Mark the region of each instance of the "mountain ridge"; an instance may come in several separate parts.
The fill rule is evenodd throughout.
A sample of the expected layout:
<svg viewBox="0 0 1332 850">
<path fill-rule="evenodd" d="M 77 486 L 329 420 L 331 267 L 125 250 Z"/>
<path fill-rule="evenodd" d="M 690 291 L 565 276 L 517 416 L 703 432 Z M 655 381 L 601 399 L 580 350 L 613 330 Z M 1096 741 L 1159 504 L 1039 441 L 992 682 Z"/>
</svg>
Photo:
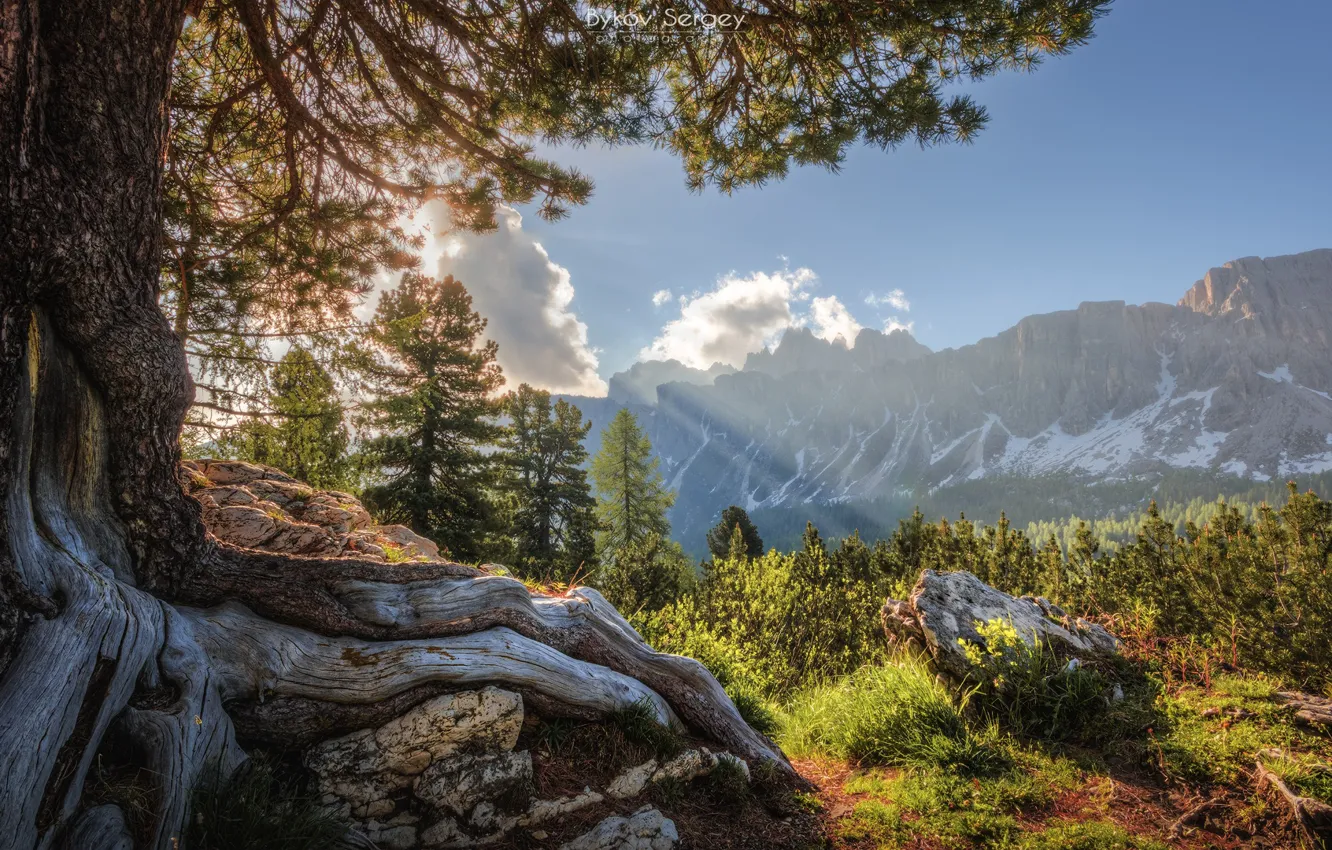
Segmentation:
<svg viewBox="0 0 1332 850">
<path fill-rule="evenodd" d="M 647 428 L 667 480 L 680 491 L 673 519 L 683 529 L 705 524 L 729 503 L 755 510 L 812 503 L 854 502 L 992 477 L 1074 473 L 1088 481 L 1131 478 L 1172 469 L 1195 469 L 1260 481 L 1332 468 L 1332 249 L 1275 257 L 1245 257 L 1211 269 L 1175 303 L 1084 302 L 1074 309 L 1027 316 L 1002 332 L 965 346 L 932 352 L 905 333 L 861 335 L 850 349 L 800 332 L 788 333 L 773 351 L 752 355 L 742 371 L 716 375 L 710 384 L 671 382 L 656 387 L 656 403 L 631 406 Z M 577 399 L 598 430 L 621 404 L 611 400 Z"/>
</svg>

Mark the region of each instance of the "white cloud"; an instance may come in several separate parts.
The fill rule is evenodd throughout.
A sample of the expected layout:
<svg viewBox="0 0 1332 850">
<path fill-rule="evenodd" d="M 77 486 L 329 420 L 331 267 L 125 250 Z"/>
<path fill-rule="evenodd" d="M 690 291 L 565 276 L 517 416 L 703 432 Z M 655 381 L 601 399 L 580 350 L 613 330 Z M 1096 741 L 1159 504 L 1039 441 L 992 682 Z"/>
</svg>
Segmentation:
<svg viewBox="0 0 1332 850">
<path fill-rule="evenodd" d="M 898 288 L 881 295 L 872 293 L 864 299 L 866 304 L 877 309 L 886 306 L 890 307 L 897 311 L 906 312 L 910 311 L 910 303 L 902 289 Z"/>
<path fill-rule="evenodd" d="M 809 326 L 817 337 L 829 341 L 840 340 L 850 348 L 862 326 L 837 296 L 814 297 L 811 290 L 817 285 L 817 276 L 809 268 L 785 269 L 773 272 L 754 272 L 743 277 L 733 273 L 720 277 L 712 291 L 679 296 L 680 316 L 666 323 L 653 342 L 638 353 L 641 360 L 675 359 L 689 366 L 704 369 L 717 362 L 740 367 L 748 354 L 776 343 L 786 329 Z"/>
<path fill-rule="evenodd" d="M 909 333 L 913 331 L 914 321 L 902 322 L 898 316 L 892 316 L 885 320 L 883 326 L 884 333 L 890 333 L 897 330 L 904 330 Z"/>
<path fill-rule="evenodd" d="M 651 299 L 654 307 L 661 307 L 673 298 L 670 289 L 661 289 L 654 293 Z"/>
<path fill-rule="evenodd" d="M 798 315 L 792 305 L 810 299 L 808 289 L 816 280 L 814 273 L 806 268 L 769 273 L 755 272 L 743 278 L 733 273 L 721 277 L 712 291 L 680 297 L 680 317 L 668 322 L 651 344 L 640 351 L 640 360 L 677 360 L 691 367 L 705 369 L 717 362 L 737 367 L 743 365 L 746 355 L 774 342 L 786 328 L 802 325 L 806 318 Z"/>
<path fill-rule="evenodd" d="M 575 292 L 568 270 L 552 261 L 543 246 L 523 230 L 521 214 L 509 207 L 499 209 L 499 230 L 488 234 L 450 233 L 447 207 L 434 201 L 422 211 L 433 234 L 424 252 L 425 271 L 441 278 L 450 273 L 463 283 L 472 297 L 474 309 L 488 321 L 484 336 L 498 343 L 498 360 L 510 388 L 526 383 L 555 392 L 605 396 L 607 385 L 597 374 L 598 362 L 597 351 L 589 346 L 586 326 L 570 308 Z M 437 259 L 437 267 L 431 268 L 431 259 Z"/>
<path fill-rule="evenodd" d="M 809 321 L 813 326 L 815 336 L 830 341 L 835 341 L 840 338 L 848 348 L 853 346 L 857 335 L 862 328 L 861 324 L 854 318 L 843 303 L 836 296 L 814 297 L 810 303 Z"/>
</svg>

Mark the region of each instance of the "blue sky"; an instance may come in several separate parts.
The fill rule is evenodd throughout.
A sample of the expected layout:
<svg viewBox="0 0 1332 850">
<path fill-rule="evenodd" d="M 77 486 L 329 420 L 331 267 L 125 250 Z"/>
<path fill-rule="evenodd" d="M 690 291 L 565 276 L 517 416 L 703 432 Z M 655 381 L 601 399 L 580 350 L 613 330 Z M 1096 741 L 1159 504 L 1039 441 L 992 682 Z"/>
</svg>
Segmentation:
<svg viewBox="0 0 1332 850">
<path fill-rule="evenodd" d="M 597 181 L 593 200 L 556 225 L 525 214 L 521 227 L 564 270 L 575 294 L 565 309 L 582 323 L 602 377 L 629 366 L 679 313 L 678 295 L 712 291 L 721 275 L 776 271 L 809 268 L 818 280 L 804 285 L 805 297 L 835 297 L 862 325 L 878 327 L 890 313 L 912 323 L 914 336 L 934 349 L 967 344 L 1005 329 L 1025 315 L 1073 307 L 1083 300 L 1174 301 L 1209 268 L 1240 256 L 1281 254 L 1332 246 L 1332 58 L 1326 44 L 1332 29 L 1332 3 L 1209 0 L 1118 0 L 1090 43 L 1068 56 L 1048 60 L 1033 74 L 1006 73 L 970 88 L 991 113 L 991 123 L 971 146 L 854 150 L 838 175 L 814 167 L 793 172 L 785 181 L 728 195 L 688 192 L 679 163 L 668 154 L 646 148 L 565 150 L 557 155 Z M 899 289 L 910 302 L 910 312 L 866 305 L 865 296 Z M 670 289 L 673 299 L 654 308 L 652 294 Z"/>
</svg>

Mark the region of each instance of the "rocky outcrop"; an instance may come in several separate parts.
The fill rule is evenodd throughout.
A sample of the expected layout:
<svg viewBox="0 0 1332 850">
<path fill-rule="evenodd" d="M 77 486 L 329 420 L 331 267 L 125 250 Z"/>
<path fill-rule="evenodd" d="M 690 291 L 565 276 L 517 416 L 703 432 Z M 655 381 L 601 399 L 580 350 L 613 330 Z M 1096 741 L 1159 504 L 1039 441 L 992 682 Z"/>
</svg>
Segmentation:
<svg viewBox="0 0 1332 850">
<path fill-rule="evenodd" d="M 182 479 L 188 490 L 203 506 L 205 525 L 218 539 L 243 547 L 279 553 L 324 557 L 354 555 L 387 562 L 440 560 L 439 546 L 402 525 L 378 525 L 357 499 L 346 492 L 316 490 L 271 467 L 238 461 L 203 459 L 182 461 Z"/>
<path fill-rule="evenodd" d="M 324 806 L 342 819 L 353 821 L 369 839 L 387 848 L 420 847 L 422 830 L 439 838 L 428 846 L 466 846 L 459 842 L 466 837 L 458 824 L 483 803 L 504 798 L 516 792 L 524 796 L 533 779 L 532 759 L 528 752 L 514 752 L 523 720 L 523 705 L 520 695 L 491 687 L 434 697 L 376 729 L 365 729 L 318 744 L 306 754 L 306 765 L 314 775 Z M 423 823 L 422 809 L 436 816 Z"/>
<path fill-rule="evenodd" d="M 1118 653 L 1118 640 L 1101 626 L 1071 615 L 1043 598 L 1010 596 L 986 584 L 968 572 L 941 573 L 924 569 L 908 600 L 888 600 L 881 609 L 883 625 L 889 641 L 895 645 L 928 654 L 940 671 L 956 679 L 966 679 L 973 669 L 964 649 L 964 642 L 984 647 L 985 641 L 976 629 L 977 625 L 999 620 L 1010 624 L 1029 645 L 1039 642 L 1066 656 L 1087 660 L 1103 659 Z"/>
<path fill-rule="evenodd" d="M 358 832 L 385 850 L 466 847 L 497 844 L 516 830 L 554 829 L 565 816 L 601 805 L 637 799 L 661 781 L 687 782 L 710 774 L 722 761 L 736 764 L 748 776 L 748 765 L 730 753 L 714 753 L 705 748 L 687 749 L 662 763 L 654 759 L 621 771 L 600 790 L 587 786 L 581 792 L 543 800 L 534 794 L 534 762 L 530 752 L 516 749 L 524 719 L 524 702 L 519 694 L 493 687 L 437 696 L 374 729 L 365 729 L 319 743 L 306 752 L 305 765 L 313 774 L 324 808 L 354 825 Z M 586 834 L 563 846 L 575 848 L 654 850 L 673 847 L 678 837 L 673 823 L 647 807 L 628 817 L 610 817 Z"/>
<path fill-rule="evenodd" d="M 677 845 L 679 837 L 674 823 L 651 806 L 639 810 L 629 817 L 613 816 L 602 821 L 594 829 L 574 840 L 561 845 L 560 850 L 670 850 Z"/>
<path fill-rule="evenodd" d="M 652 360 L 635 363 L 627 370 L 613 374 L 609 380 L 608 398 L 615 402 L 651 405 L 657 402 L 657 387 L 670 383 L 683 383 L 699 385 L 711 385 L 718 376 L 735 372 L 735 368 L 717 362 L 705 370 L 688 367 L 676 360 Z"/>
</svg>

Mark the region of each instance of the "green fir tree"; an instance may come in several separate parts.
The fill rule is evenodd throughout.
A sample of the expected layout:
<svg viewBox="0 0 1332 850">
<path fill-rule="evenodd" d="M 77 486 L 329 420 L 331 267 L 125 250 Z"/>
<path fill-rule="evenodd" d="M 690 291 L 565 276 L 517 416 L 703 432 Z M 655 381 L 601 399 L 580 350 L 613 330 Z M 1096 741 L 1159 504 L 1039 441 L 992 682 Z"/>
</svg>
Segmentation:
<svg viewBox="0 0 1332 850">
<path fill-rule="evenodd" d="M 495 342 L 481 340 L 487 322 L 472 310 L 472 299 L 462 284 L 450 276 L 440 281 L 409 272 L 397 289 L 383 293 L 369 334 L 386 358 L 373 366 L 375 397 L 365 405 L 364 425 L 376 435 L 367 441 L 364 454 L 380 480 L 364 492 L 365 504 L 386 521 L 403 523 L 446 548 L 452 557 L 468 561 L 481 557 L 497 523 L 491 501 L 497 480 L 492 454 L 485 450 L 500 438 L 498 391 L 503 383 Z"/>
</svg>

